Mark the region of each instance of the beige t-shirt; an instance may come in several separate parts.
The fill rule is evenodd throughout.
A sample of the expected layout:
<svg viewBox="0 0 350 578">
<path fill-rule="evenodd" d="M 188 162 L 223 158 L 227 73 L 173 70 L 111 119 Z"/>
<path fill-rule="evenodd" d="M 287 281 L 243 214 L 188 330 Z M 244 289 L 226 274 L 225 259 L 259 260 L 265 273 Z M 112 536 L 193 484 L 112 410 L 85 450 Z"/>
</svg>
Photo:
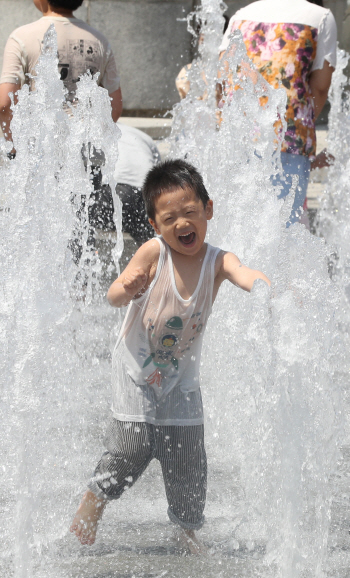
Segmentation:
<svg viewBox="0 0 350 578">
<path fill-rule="evenodd" d="M 100 72 L 98 84 L 107 89 L 110 94 L 120 88 L 120 80 L 111 46 L 105 37 L 99 32 L 91 27 L 83 21 L 75 18 L 45 16 L 30 24 L 18 28 L 9 36 L 4 53 L 3 66 L 0 83 L 26 84 L 30 85 L 31 81 L 26 74 L 35 74 L 34 69 L 41 53 L 43 38 L 50 25 L 54 24 L 57 35 L 60 77 L 68 91 L 67 100 L 73 100 L 76 88 L 76 84 L 80 76 L 89 70 L 93 74 Z"/>
</svg>

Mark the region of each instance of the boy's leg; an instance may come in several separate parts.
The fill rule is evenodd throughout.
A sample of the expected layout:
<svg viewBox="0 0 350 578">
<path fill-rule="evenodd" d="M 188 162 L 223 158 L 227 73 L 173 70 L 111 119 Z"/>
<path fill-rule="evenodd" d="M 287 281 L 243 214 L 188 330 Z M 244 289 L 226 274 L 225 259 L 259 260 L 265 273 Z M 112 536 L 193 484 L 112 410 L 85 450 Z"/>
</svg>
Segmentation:
<svg viewBox="0 0 350 578">
<path fill-rule="evenodd" d="M 75 534 L 83 545 L 91 545 L 94 543 L 96 535 L 98 522 L 102 516 L 104 508 L 107 502 L 104 500 L 97 497 L 91 490 L 87 490 L 84 495 L 69 530 Z"/>
<path fill-rule="evenodd" d="M 81 543 L 90 545 L 94 543 L 97 529 L 98 522 L 108 501 L 119 498 L 125 490 L 131 487 L 141 475 L 153 457 L 154 442 L 151 428 L 148 423 L 122 422 L 113 419 L 107 431 L 104 443 L 107 449 L 97 466 L 93 477 L 88 485 L 89 489 L 84 495 L 69 531 L 76 534 Z"/>
<path fill-rule="evenodd" d="M 168 514 L 171 520 L 183 529 L 183 535 L 189 549 L 194 553 L 203 553 L 203 548 L 196 538 L 194 530 L 201 528 L 204 522 L 203 510 L 205 506 L 207 482 L 207 464 L 204 443 L 204 428 L 202 424 L 198 426 L 166 426 L 158 427 L 156 431 L 156 456 L 161 464 L 168 503 Z"/>
</svg>

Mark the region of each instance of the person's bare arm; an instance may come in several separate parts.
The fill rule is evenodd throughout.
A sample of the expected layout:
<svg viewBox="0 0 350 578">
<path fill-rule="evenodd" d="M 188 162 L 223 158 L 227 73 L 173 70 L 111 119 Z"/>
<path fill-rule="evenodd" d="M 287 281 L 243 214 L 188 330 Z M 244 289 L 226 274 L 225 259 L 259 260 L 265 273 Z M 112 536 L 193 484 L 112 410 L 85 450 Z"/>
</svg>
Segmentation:
<svg viewBox="0 0 350 578">
<path fill-rule="evenodd" d="M 325 167 L 328 167 L 333 165 L 335 161 L 335 157 L 330 153 L 328 152 L 326 148 L 325 148 L 318 154 L 317 155 L 311 163 L 311 167 L 310 165 L 311 170 L 317 169 L 321 169 Z"/>
<path fill-rule="evenodd" d="M 14 99 L 16 104 L 17 98 L 16 92 L 20 89 L 20 84 L 6 83 L 2 83 L 0 86 L 0 120 L 1 128 L 5 138 L 10 141 L 12 140 L 12 136 L 10 128 L 10 124 L 12 119 L 11 102 L 10 98 L 9 93 L 14 93 Z"/>
<path fill-rule="evenodd" d="M 319 116 L 325 104 L 327 99 L 328 93 L 331 83 L 332 76 L 334 69 L 329 63 L 326 59 L 324 62 L 323 68 L 316 70 L 311 73 L 309 84 L 314 102 L 315 116 L 315 120 Z"/>
<path fill-rule="evenodd" d="M 216 100 L 217 106 L 218 106 L 223 96 L 224 91 L 225 87 L 225 81 L 223 77 L 223 72 L 226 72 L 225 73 L 225 77 L 227 78 L 229 71 L 228 61 L 224 61 L 224 71 L 220 68 L 218 70 L 218 76 L 217 74 L 218 81 L 216 85 Z M 226 51 L 221 51 L 219 55 L 219 61 L 221 61 Z"/>
<path fill-rule="evenodd" d="M 250 292 L 253 286 L 255 280 L 260 279 L 264 280 L 270 287 L 271 283 L 265 274 L 260 271 L 251 269 L 242 264 L 236 255 L 232 253 L 226 252 L 219 256 L 217 265 L 218 269 L 215 280 L 216 292 L 224 280 L 227 280 L 246 291 Z"/>
<path fill-rule="evenodd" d="M 132 258 L 126 268 L 121 274 L 113 283 L 109 289 L 107 294 L 107 298 L 111 306 L 120 307 L 126 306 L 134 297 L 139 297 L 147 288 L 152 281 L 156 270 L 160 251 L 160 246 L 158 241 L 152 239 L 141 246 Z"/>
<path fill-rule="evenodd" d="M 220 68 L 218 71 L 218 76 L 216 86 L 216 105 L 219 106 L 219 104 L 222 98 L 223 94 L 223 88 L 221 79 L 222 75 Z M 221 60 L 224 53 L 224 51 L 220 53 L 219 57 L 219 61 Z"/>
<path fill-rule="evenodd" d="M 122 113 L 123 107 L 122 96 L 121 89 L 120 88 L 115 91 L 111 93 L 110 94 L 112 110 L 112 118 L 114 122 L 118 122 L 117 121 L 120 117 Z"/>
</svg>

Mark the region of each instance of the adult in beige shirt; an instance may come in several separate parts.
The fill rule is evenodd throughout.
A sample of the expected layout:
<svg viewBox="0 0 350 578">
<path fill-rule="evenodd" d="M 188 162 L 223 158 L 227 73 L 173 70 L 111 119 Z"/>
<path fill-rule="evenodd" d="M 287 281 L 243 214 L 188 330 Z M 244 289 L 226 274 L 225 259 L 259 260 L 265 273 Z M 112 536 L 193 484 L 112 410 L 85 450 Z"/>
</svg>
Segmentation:
<svg viewBox="0 0 350 578">
<path fill-rule="evenodd" d="M 10 124 L 12 118 L 10 93 L 13 93 L 16 103 L 16 93 L 25 83 L 32 87 L 33 81 L 30 76 L 35 76 L 35 67 L 40 56 L 44 35 L 53 22 L 57 35 L 60 76 L 68 92 L 66 100 L 74 105 L 76 87 L 80 76 L 89 71 L 93 74 L 99 72 L 98 84 L 107 89 L 111 98 L 112 118 L 116 122 L 122 113 L 122 99 L 119 76 L 112 50 L 106 38 L 99 32 L 73 16 L 73 11 L 83 4 L 83 0 L 33 0 L 34 4 L 42 13 L 43 17 L 32 23 L 18 28 L 10 35 L 5 48 L 3 66 L 0 82 L 0 121 L 6 140 L 12 140 Z M 93 188 L 88 208 L 89 222 L 87 245 L 93 246 L 95 241 L 95 229 L 103 228 L 104 205 L 103 201 L 107 185 L 103 185 L 100 166 L 104 159 L 94 149 L 90 156 Z M 84 207 L 87 199 L 81 197 L 81 207 L 77 213 L 77 224 L 70 244 L 74 261 L 78 264 L 82 254 L 82 228 L 84 224 Z"/>
<path fill-rule="evenodd" d="M 68 91 L 67 100 L 74 103 L 76 86 L 80 76 L 89 70 L 93 74 L 99 72 L 98 84 L 107 89 L 111 98 L 112 112 L 112 118 L 116 122 L 122 113 L 122 99 L 119 76 L 112 50 L 108 41 L 102 34 L 84 22 L 73 16 L 73 11 L 83 4 L 83 0 L 33 0 L 35 5 L 42 13 L 43 17 L 32 23 L 16 29 L 10 36 L 5 47 L 2 73 L 0 80 L 0 122 L 6 138 L 11 141 L 10 123 L 12 116 L 10 108 L 11 104 L 9 93 L 13 93 L 16 99 L 16 92 L 25 84 L 31 85 L 32 81 L 28 75 L 35 75 L 35 67 L 40 55 L 44 34 L 53 22 L 57 35 L 60 77 Z"/>
</svg>

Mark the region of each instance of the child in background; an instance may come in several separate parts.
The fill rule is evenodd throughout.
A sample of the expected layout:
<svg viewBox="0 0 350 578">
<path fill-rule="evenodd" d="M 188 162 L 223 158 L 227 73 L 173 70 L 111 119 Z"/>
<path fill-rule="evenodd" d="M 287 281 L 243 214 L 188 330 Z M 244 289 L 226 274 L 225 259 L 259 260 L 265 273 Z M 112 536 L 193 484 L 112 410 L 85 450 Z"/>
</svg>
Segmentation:
<svg viewBox="0 0 350 578">
<path fill-rule="evenodd" d="M 149 220 L 158 237 L 150 240 L 141 246 L 118 279 L 110 287 L 107 297 L 111 305 L 117 307 L 129 306 L 113 355 L 113 419 L 108 429 L 105 441 L 106 448 L 84 495 L 70 529 L 82 543 L 91 545 L 95 540 L 97 524 L 108 501 L 119 498 L 125 490 L 134 484 L 154 457 L 161 463 L 168 505 L 169 519 L 181 528 L 182 537 L 191 553 L 201 553 L 204 549 L 194 534 L 204 523 L 203 512 L 206 498 L 207 466 L 204 444 L 204 421 L 199 379 L 200 359 L 203 335 L 211 309 L 221 283 L 226 280 L 249 292 L 257 278 L 271 284 L 266 276 L 241 264 L 236 256 L 206 243 L 207 221 L 213 217 L 213 202 L 209 198 L 201 177 L 195 168 L 182 160 L 169 160 L 154 167 L 148 174 L 144 183 L 143 194 Z"/>
</svg>

